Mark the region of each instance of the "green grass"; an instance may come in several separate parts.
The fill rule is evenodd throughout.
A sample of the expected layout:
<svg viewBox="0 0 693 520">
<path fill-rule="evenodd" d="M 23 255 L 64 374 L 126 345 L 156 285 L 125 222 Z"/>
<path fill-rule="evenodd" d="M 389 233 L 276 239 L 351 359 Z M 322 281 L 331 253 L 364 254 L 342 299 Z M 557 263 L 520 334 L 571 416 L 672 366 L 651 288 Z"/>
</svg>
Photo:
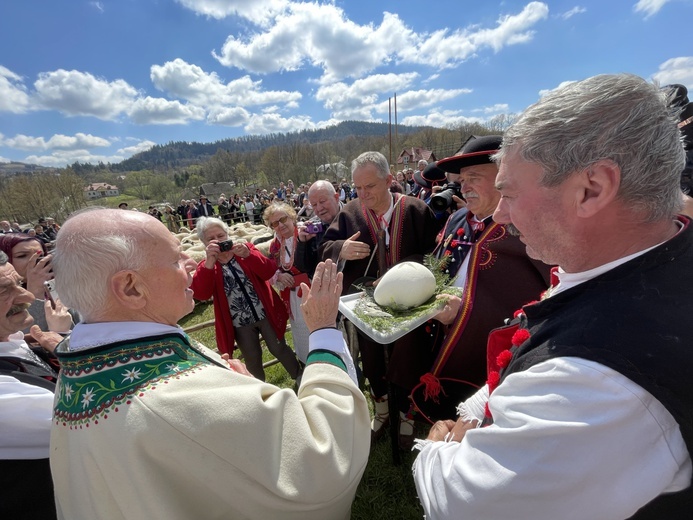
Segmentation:
<svg viewBox="0 0 693 520">
<path fill-rule="evenodd" d="M 419 503 L 414 485 L 411 468 L 417 452 L 401 452 L 401 463 L 397 466 L 393 465 L 389 436 L 386 435 L 372 448 L 368 464 L 356 494 L 352 509 L 351 520 L 370 520 L 391 519 L 404 520 L 415 519 L 420 520 L 423 516 L 423 511 Z M 198 303 L 194 311 L 179 322 L 183 328 L 214 319 L 213 307 L 212 303 Z M 265 369 L 267 382 L 271 383 L 283 388 L 292 388 L 294 383 L 281 364 L 276 364 Z M 209 348 L 216 349 L 214 327 L 211 327 L 190 333 L 191 336 Z M 263 361 L 272 360 L 271 354 L 264 348 Z M 424 433 L 426 429 L 423 425 L 417 425 L 417 432 Z M 287 333 L 287 342 L 292 346 L 291 334 Z M 371 407 L 369 392 L 364 391 Z M 238 357 L 238 349 L 233 356 Z"/>
</svg>

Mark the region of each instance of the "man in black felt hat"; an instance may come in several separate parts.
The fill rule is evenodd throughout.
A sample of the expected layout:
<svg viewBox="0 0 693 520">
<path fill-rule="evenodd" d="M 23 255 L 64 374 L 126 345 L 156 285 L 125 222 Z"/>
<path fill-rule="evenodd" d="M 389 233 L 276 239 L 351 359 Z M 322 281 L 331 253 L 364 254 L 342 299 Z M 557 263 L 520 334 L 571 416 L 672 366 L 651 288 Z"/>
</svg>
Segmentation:
<svg viewBox="0 0 693 520">
<path fill-rule="evenodd" d="M 206 216 L 210 217 L 215 215 L 213 206 L 208 200 L 207 195 L 201 195 L 199 200 L 199 204 L 197 208 L 200 216 Z"/>
<path fill-rule="evenodd" d="M 485 382 L 487 371 L 487 340 L 490 330 L 503 325 L 505 320 L 524 304 L 537 298 L 549 286 L 549 266 L 528 257 L 524 246 L 517 237 L 510 234 L 505 226 L 494 222 L 492 215 L 500 199 L 500 194 L 494 185 L 498 167 L 490 158 L 500 147 L 502 136 L 484 136 L 471 138 L 457 155 L 437 161 L 437 169 L 445 173 L 449 183 L 458 183 L 467 205 L 451 214 L 439 236 L 434 253 L 438 259 L 447 259 L 447 263 L 442 267 L 453 285 L 465 290 L 462 298 L 452 297 L 431 326 L 431 333 L 440 348 L 438 355 L 430 371 L 413 393 L 414 406 L 426 417 L 433 420 L 454 418 L 457 404 Z M 455 202 L 462 202 L 461 198 L 454 196 Z M 456 381 L 468 381 L 472 386 Z"/>
<path fill-rule="evenodd" d="M 420 188 L 416 196 L 428 204 L 434 188 L 442 185 L 446 183 L 446 178 L 445 171 L 437 167 L 437 162 L 430 162 L 422 170 L 420 169 L 415 170 L 413 175 L 415 183 L 420 186 Z"/>
</svg>

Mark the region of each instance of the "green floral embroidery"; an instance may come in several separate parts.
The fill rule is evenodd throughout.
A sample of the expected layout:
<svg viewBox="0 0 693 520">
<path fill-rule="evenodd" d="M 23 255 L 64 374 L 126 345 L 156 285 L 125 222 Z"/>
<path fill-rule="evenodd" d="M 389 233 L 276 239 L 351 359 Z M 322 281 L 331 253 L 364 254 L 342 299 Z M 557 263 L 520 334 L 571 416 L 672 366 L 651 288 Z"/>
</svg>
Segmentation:
<svg viewBox="0 0 693 520">
<path fill-rule="evenodd" d="M 144 397 L 146 392 L 155 390 L 158 384 L 167 384 L 168 380 L 182 377 L 211 362 L 180 338 L 172 337 L 154 342 L 142 342 L 114 348 L 97 354 L 86 354 L 80 357 L 60 358 L 61 368 L 57 391 L 58 396 L 54 411 L 55 422 L 71 428 L 88 427 L 102 419 L 107 419 L 109 414 L 118 412 L 121 406 L 130 404 L 133 397 Z"/>
</svg>

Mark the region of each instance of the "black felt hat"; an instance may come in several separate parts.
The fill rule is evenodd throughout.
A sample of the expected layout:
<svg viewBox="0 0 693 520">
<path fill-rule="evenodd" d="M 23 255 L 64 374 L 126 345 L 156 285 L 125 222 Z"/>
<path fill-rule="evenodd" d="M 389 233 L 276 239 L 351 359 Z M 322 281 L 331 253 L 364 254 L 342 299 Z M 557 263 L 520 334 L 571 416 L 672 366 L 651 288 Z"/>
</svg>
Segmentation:
<svg viewBox="0 0 693 520">
<path fill-rule="evenodd" d="M 430 189 L 434 183 L 446 182 L 445 170 L 439 169 L 436 162 L 431 162 L 424 168 L 423 172 L 418 169 L 414 171 L 413 176 L 416 183 L 425 188 Z"/>
<path fill-rule="evenodd" d="M 491 163 L 490 156 L 498 151 L 502 142 L 502 136 L 496 135 L 491 136 L 486 136 L 471 138 L 456 155 L 438 161 L 438 167 L 447 172 L 454 173 L 459 173 L 461 168 L 482 164 Z"/>
</svg>

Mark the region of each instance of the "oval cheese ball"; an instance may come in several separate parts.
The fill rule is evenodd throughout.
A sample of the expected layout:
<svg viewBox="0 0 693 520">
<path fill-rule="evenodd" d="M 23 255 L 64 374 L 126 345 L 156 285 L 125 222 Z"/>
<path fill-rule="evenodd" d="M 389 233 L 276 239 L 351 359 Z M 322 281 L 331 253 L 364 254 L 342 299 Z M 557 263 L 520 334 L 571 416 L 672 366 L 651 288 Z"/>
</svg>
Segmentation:
<svg viewBox="0 0 693 520">
<path fill-rule="evenodd" d="M 431 298 L 435 292 L 436 286 L 435 277 L 431 271 L 423 265 L 415 262 L 402 262 L 392 267 L 380 280 L 374 292 L 374 300 L 378 305 L 400 309 L 407 309 L 421 305 Z"/>
</svg>

